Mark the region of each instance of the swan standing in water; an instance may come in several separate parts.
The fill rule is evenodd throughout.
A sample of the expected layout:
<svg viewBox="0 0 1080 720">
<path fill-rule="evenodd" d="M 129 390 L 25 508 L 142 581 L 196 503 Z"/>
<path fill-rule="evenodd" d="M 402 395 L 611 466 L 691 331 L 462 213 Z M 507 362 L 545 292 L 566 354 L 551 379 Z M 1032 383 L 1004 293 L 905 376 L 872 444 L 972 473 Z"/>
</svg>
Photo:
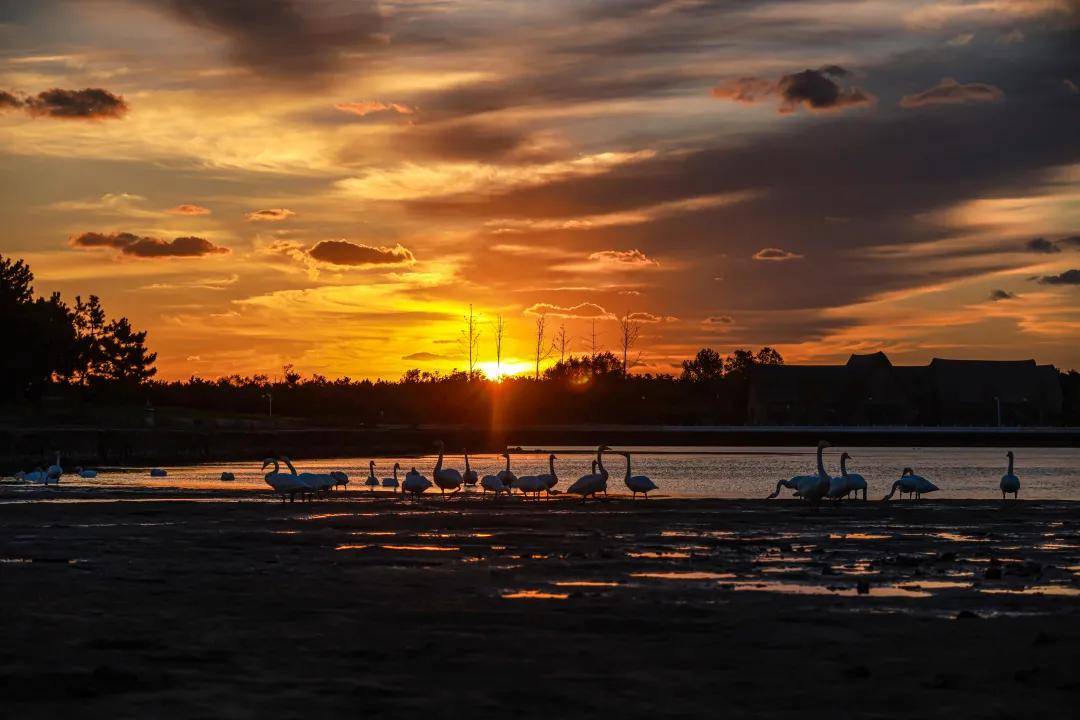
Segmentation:
<svg viewBox="0 0 1080 720">
<path fill-rule="evenodd" d="M 1014 474 L 1014 455 L 1012 451 L 1008 451 L 1006 455 L 1008 459 L 1008 466 L 1007 473 L 1003 475 L 1000 481 L 999 486 L 1002 493 L 1002 499 L 1006 498 L 1007 493 L 1013 493 L 1014 499 L 1018 499 L 1018 494 L 1020 487 L 1020 481 L 1017 475 Z"/>
<path fill-rule="evenodd" d="M 509 473 L 509 454 L 505 451 L 500 456 L 506 458 L 507 470 L 501 470 L 494 474 L 485 475 L 481 478 L 480 483 L 483 495 L 490 489 L 497 499 L 500 492 L 505 492 L 510 495 L 510 488 L 508 484 L 503 482 L 504 473 Z"/>
<path fill-rule="evenodd" d="M 842 499 L 861 490 L 863 495 L 863 500 L 866 500 L 867 483 L 861 475 L 854 473 L 848 473 L 846 467 L 846 461 L 852 457 L 845 451 L 840 457 L 841 471 L 841 476 L 831 478 L 830 488 L 827 497 L 831 499 Z"/>
<path fill-rule="evenodd" d="M 576 481 L 567 489 L 567 493 L 580 495 L 583 503 L 590 494 L 595 500 L 597 493 L 602 492 L 606 493 L 607 482 L 609 474 L 602 462 L 602 453 L 611 449 L 605 445 L 598 446 L 594 470 L 591 474 L 583 476 Z"/>
<path fill-rule="evenodd" d="M 380 482 L 375 473 L 375 463 L 373 460 L 369 462 L 369 475 L 365 480 L 365 485 L 370 488 L 370 492 L 374 492 L 375 488 L 379 487 Z"/>
<path fill-rule="evenodd" d="M 406 475 L 402 484 L 402 494 L 412 494 L 414 499 L 418 499 L 420 495 L 433 485 L 426 477 L 421 474 L 413 467 Z"/>
<path fill-rule="evenodd" d="M 333 487 L 336 481 L 332 474 L 326 473 L 298 473 L 292 464 L 290 458 L 286 456 L 281 459 L 290 470 L 295 477 L 309 489 L 309 498 L 313 498 L 314 494 L 318 492 L 327 492 Z"/>
<path fill-rule="evenodd" d="M 558 478 L 555 469 L 554 462 L 556 459 L 556 455 L 552 453 L 548 457 L 549 467 L 549 472 L 546 474 L 542 474 L 537 476 L 543 483 L 549 496 L 551 491 L 558 482 Z"/>
<path fill-rule="evenodd" d="M 96 478 L 98 474 L 96 470 L 89 469 L 85 469 L 80 466 L 75 468 L 75 474 L 84 479 L 91 479 Z"/>
<path fill-rule="evenodd" d="M 903 494 L 906 493 L 915 497 L 915 499 L 920 499 L 922 494 L 932 492 L 939 489 L 936 485 L 922 477 L 914 474 L 912 468 L 904 468 L 900 479 L 894 482 L 889 494 L 882 499 L 883 501 L 890 500 L 895 492 L 900 491 L 900 499 L 903 500 Z"/>
<path fill-rule="evenodd" d="M 296 494 L 300 493 L 302 501 L 308 490 L 307 485 L 300 481 L 294 470 L 290 473 L 281 473 L 279 461 L 276 457 L 264 459 L 261 470 L 266 470 L 268 466 L 273 466 L 272 470 L 264 475 L 265 482 L 281 495 L 283 503 L 287 494 L 290 502 L 294 502 Z"/>
<path fill-rule="evenodd" d="M 47 479 L 58 483 L 64 471 L 60 464 L 60 452 L 55 452 L 55 463 L 46 469 L 46 473 Z"/>
<path fill-rule="evenodd" d="M 346 489 L 349 482 L 348 475 L 342 471 L 331 471 L 329 474 L 334 481 L 333 488 L 340 487 L 344 490 Z"/>
<path fill-rule="evenodd" d="M 643 475 L 631 476 L 631 453 L 627 451 L 622 453 L 625 457 L 627 462 L 626 473 L 624 480 L 625 484 L 632 492 L 632 499 L 636 499 L 636 494 L 641 493 L 648 499 L 648 492 L 659 489 L 649 477 Z"/>
<path fill-rule="evenodd" d="M 466 487 L 472 487 L 476 485 L 478 481 L 478 476 L 476 472 L 470 468 L 469 455 L 466 448 L 464 452 L 465 471 L 463 475 L 463 482 Z"/>
<path fill-rule="evenodd" d="M 508 451 L 504 451 L 502 454 L 506 461 L 506 468 L 496 473 L 504 488 L 508 493 L 514 481 L 518 477 L 511 471 L 510 466 L 511 458 Z"/>
<path fill-rule="evenodd" d="M 461 474 L 458 470 L 451 468 L 443 468 L 444 454 L 444 445 L 441 440 L 436 442 L 439 453 L 436 464 L 433 470 L 433 478 L 435 485 L 439 487 L 444 497 L 447 489 L 456 492 L 461 486 L 463 482 L 463 478 Z"/>
<path fill-rule="evenodd" d="M 787 480 L 778 481 L 775 491 L 766 498 L 772 499 L 778 496 L 781 488 L 784 487 L 795 490 L 795 495 L 803 498 L 811 503 L 816 503 L 829 492 L 833 480 L 826 471 L 823 462 L 823 450 L 831 445 L 827 441 L 822 441 L 818 443 L 817 454 L 817 474 L 813 475 L 795 476 Z"/>
<path fill-rule="evenodd" d="M 393 469 L 393 473 L 392 477 L 382 478 L 382 487 L 387 488 L 391 488 L 396 495 L 399 483 L 397 475 L 401 464 L 395 462 Z"/>
</svg>

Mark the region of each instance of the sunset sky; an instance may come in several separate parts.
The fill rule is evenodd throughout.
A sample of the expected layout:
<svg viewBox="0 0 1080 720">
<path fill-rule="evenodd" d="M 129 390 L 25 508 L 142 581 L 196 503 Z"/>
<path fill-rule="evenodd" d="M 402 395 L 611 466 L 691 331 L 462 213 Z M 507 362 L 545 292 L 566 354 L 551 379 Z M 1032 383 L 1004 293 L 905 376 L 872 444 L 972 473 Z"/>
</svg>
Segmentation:
<svg viewBox="0 0 1080 720">
<path fill-rule="evenodd" d="M 881 348 L 897 363 L 924 363 L 932 357 L 1029 358 L 1080 369 L 1080 12 L 1074 0 L 891 1 L 511 0 L 0 0 L 0 251 L 31 263 L 38 293 L 99 294 L 108 310 L 147 330 L 163 378 L 277 372 L 289 362 L 303 373 L 396 378 L 405 370 L 464 367 L 459 332 L 470 302 L 480 316 L 482 364 L 494 360 L 490 322 L 501 313 L 509 326 L 504 354 L 514 370 L 528 362 L 535 313 L 547 312 L 550 328 L 564 321 L 575 351 L 585 351 L 593 317 L 604 348 L 617 344 L 615 316 L 633 312 L 642 324 L 639 369 L 668 372 L 703 345 L 722 351 L 771 344 L 790 362 L 825 363 Z"/>
</svg>

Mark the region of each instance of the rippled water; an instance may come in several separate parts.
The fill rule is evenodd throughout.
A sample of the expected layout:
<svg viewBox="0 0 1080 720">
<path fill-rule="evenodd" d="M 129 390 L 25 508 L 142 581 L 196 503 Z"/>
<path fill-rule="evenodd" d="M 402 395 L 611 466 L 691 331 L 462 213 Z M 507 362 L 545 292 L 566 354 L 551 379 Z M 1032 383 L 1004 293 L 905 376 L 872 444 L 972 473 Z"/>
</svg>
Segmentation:
<svg viewBox="0 0 1080 720">
<path fill-rule="evenodd" d="M 659 487 L 658 496 L 687 497 L 760 498 L 772 491 L 778 479 L 815 472 L 814 450 L 807 448 L 749 448 L 637 448 L 633 457 L 633 473 L 649 475 Z M 1006 469 L 1005 449 L 971 448 L 851 448 L 848 471 L 863 474 L 869 485 L 868 498 L 879 499 L 908 465 L 941 488 L 929 498 L 1001 498 L 997 483 Z M 164 489 L 266 489 L 258 462 L 168 467 L 168 478 L 151 478 L 147 469 L 102 470 L 94 480 L 65 474 L 62 487 L 113 489 L 153 488 Z M 1021 499 L 1059 499 L 1080 500 L 1080 449 L 1021 448 L 1016 451 L 1016 474 L 1021 478 Z M 369 457 L 296 461 L 298 471 L 324 472 L 343 469 L 350 476 L 350 491 L 366 492 L 364 485 Z M 562 490 L 588 470 L 592 457 L 585 448 L 553 448 L 558 456 L 556 467 Z M 394 462 L 401 462 L 399 477 L 414 466 L 430 478 L 434 456 L 399 458 L 375 458 L 378 478 L 389 476 Z M 513 456 L 512 469 L 519 475 L 547 472 L 547 454 L 518 453 Z M 607 454 L 604 461 L 612 477 L 608 488 L 615 493 L 624 491 L 625 460 L 620 456 Z M 471 465 L 481 476 L 501 469 L 505 462 L 495 455 L 470 455 Z M 825 454 L 827 470 L 838 476 L 840 448 L 831 448 Z M 446 466 L 464 470 L 461 456 L 447 456 Z M 220 480 L 222 471 L 234 472 L 236 480 L 227 483 Z M 10 485 L 7 479 L 5 486 L 33 488 L 28 485 Z"/>
</svg>

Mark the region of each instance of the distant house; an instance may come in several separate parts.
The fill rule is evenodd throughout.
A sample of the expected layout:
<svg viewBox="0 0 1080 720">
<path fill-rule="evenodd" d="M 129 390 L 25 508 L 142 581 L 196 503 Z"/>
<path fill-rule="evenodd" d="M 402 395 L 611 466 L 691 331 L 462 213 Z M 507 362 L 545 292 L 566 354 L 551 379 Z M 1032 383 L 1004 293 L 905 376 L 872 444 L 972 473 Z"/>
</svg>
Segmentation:
<svg viewBox="0 0 1080 720">
<path fill-rule="evenodd" d="M 1037 425 L 1059 423 L 1062 410 L 1062 394 L 1056 367 L 1036 365 L 1035 361 L 979 361 L 934 359 L 928 366 L 894 366 L 883 352 L 851 356 L 844 366 L 770 365 L 755 367 L 751 379 L 747 417 L 752 425 L 966 425 Z"/>
</svg>

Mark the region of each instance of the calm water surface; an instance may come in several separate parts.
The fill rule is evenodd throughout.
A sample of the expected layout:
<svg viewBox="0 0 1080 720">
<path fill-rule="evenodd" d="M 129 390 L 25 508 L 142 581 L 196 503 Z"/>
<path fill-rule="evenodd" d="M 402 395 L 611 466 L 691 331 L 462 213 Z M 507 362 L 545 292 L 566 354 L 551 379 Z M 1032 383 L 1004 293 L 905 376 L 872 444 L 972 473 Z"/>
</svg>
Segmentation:
<svg viewBox="0 0 1080 720">
<path fill-rule="evenodd" d="M 633 473 L 649 475 L 660 488 L 657 496 L 684 497 L 761 498 L 773 490 L 778 479 L 815 472 L 815 451 L 807 448 L 642 448 L 634 450 Z M 998 483 L 1007 466 L 1004 448 L 848 448 L 853 457 L 848 463 L 848 471 L 862 474 L 869 484 L 868 498 L 880 499 L 907 465 L 940 487 L 934 498 L 986 499 L 1000 497 Z M 149 478 L 148 469 L 102 470 L 96 479 L 81 479 L 74 475 L 63 476 L 62 487 L 113 489 L 267 489 L 257 462 L 168 467 L 168 478 Z M 1021 499 L 1080 499 L 1080 449 L 1019 448 L 1016 452 L 1016 474 L 1021 478 Z M 370 457 L 295 461 L 298 472 L 346 471 L 350 478 L 350 491 L 366 491 L 363 485 Z M 586 448 L 552 448 L 557 455 L 556 470 L 561 490 L 588 471 L 592 456 Z M 376 476 L 389 477 L 394 462 L 400 462 L 404 472 L 414 466 L 430 478 L 435 460 L 433 456 L 376 458 Z M 519 475 L 547 472 L 546 453 L 515 453 L 511 468 Z M 624 492 L 625 459 L 607 453 L 604 461 L 612 477 L 608 487 L 615 493 Z M 496 455 L 470 455 L 471 466 L 482 476 L 504 468 L 504 461 Z M 824 456 L 829 473 L 838 475 L 841 448 L 830 448 Z M 446 466 L 464 470 L 464 464 L 460 456 L 447 455 Z M 224 482 L 219 479 L 223 470 L 235 473 L 236 481 Z M 4 485 L 32 490 L 35 486 L 12 485 Z"/>
</svg>

